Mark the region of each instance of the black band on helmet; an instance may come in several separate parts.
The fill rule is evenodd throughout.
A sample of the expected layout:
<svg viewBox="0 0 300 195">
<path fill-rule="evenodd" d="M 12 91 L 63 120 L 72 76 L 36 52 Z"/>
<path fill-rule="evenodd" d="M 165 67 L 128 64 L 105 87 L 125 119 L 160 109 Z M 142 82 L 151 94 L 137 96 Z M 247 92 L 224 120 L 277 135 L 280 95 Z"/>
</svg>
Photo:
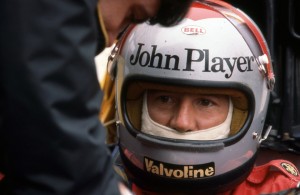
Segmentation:
<svg viewBox="0 0 300 195">
<path fill-rule="evenodd" d="M 256 158 L 256 154 L 252 156 L 249 160 L 242 165 L 224 174 L 203 179 L 199 178 L 195 179 L 176 179 L 156 176 L 140 169 L 133 164 L 125 155 L 122 149 L 120 149 L 120 155 L 123 161 L 124 165 L 130 181 L 135 184 L 142 189 L 153 192 L 168 193 L 172 193 L 178 194 L 182 193 L 195 194 L 207 194 L 211 195 L 216 193 L 228 191 L 234 189 L 238 185 L 244 181 L 250 173 L 254 164 Z"/>
</svg>

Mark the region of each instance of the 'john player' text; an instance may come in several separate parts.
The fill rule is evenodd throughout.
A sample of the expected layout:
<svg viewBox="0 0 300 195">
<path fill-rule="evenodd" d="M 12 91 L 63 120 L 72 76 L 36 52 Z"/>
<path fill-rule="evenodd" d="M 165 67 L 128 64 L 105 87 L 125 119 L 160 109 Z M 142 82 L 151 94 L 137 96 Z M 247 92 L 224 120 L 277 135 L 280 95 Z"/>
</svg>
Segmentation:
<svg viewBox="0 0 300 195">
<path fill-rule="evenodd" d="M 215 173 L 215 167 L 213 162 L 205 164 L 197 165 L 178 165 L 161 162 L 145 157 L 144 160 L 144 169 L 148 172 L 152 174 L 158 175 L 163 177 L 167 177 L 180 179 L 187 178 L 201 178 L 213 176 Z"/>
<path fill-rule="evenodd" d="M 165 54 L 163 57 L 163 54 L 156 52 L 157 45 L 151 45 L 152 49 L 151 53 L 143 50 L 144 44 L 138 42 L 138 48 L 136 53 L 130 56 L 130 62 L 132 66 L 138 64 L 143 67 L 147 67 L 177 71 L 195 71 L 194 67 L 198 65 L 203 65 L 202 72 L 212 72 L 216 73 L 221 72 L 225 73 L 227 69 L 230 72 L 225 74 L 225 78 L 230 78 L 235 68 L 240 72 L 253 71 L 251 62 L 255 61 L 253 56 L 247 56 L 225 57 L 220 57 L 216 56 L 211 58 L 209 49 L 201 49 L 185 48 L 186 55 L 186 59 L 180 59 L 178 55 L 173 55 Z M 187 60 L 184 62 L 179 64 L 180 60 Z M 182 66 L 184 67 L 179 67 L 179 65 Z M 156 63 L 153 62 L 156 60 Z"/>
</svg>

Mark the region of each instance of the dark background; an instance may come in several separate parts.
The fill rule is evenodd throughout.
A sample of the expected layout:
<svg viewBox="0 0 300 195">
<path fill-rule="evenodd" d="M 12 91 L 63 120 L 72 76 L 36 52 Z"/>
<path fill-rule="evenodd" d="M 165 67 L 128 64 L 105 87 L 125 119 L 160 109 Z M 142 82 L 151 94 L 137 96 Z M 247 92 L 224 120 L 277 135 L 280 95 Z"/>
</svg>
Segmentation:
<svg viewBox="0 0 300 195">
<path fill-rule="evenodd" d="M 231 4 L 240 9 L 250 16 L 260 28 L 265 37 L 270 49 L 276 80 L 274 91 L 272 93 L 266 125 L 272 124 L 273 128 L 269 137 L 261 146 L 261 156 L 258 161 L 263 163 L 271 158 L 283 158 L 291 160 L 300 168 L 300 24 L 299 20 L 300 16 L 300 0 L 253 0 L 249 1 L 243 0 L 226 0 Z"/>
</svg>

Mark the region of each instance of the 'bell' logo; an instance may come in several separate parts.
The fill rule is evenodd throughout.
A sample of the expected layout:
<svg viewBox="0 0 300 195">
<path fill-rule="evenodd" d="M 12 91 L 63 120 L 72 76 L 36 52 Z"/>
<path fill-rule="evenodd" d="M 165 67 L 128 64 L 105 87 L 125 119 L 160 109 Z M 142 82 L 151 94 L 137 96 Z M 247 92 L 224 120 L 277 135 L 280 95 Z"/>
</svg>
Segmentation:
<svg viewBox="0 0 300 195">
<path fill-rule="evenodd" d="M 189 26 L 182 27 L 181 30 L 184 34 L 191 35 L 202 35 L 206 33 L 206 29 L 205 29 L 202 27 L 193 25 L 189 25 Z"/>
</svg>

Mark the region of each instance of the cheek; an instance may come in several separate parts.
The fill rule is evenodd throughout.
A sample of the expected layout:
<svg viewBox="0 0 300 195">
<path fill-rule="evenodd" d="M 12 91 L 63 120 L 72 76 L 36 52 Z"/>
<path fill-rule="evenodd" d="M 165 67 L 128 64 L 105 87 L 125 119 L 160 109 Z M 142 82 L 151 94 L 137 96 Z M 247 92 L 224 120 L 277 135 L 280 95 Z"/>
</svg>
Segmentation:
<svg viewBox="0 0 300 195">
<path fill-rule="evenodd" d="M 220 109 L 218 113 L 219 113 L 220 123 L 220 124 L 225 121 L 228 115 L 229 109 L 229 103 L 227 100 Z"/>
<path fill-rule="evenodd" d="M 210 128 L 221 124 L 225 121 L 228 113 L 228 109 L 225 107 L 226 108 L 222 108 L 213 110 L 207 110 L 199 112 L 194 113 L 194 116 L 199 116 L 194 119 L 197 120 L 197 126 L 199 130 L 204 129 Z"/>
<path fill-rule="evenodd" d="M 148 110 L 150 118 L 154 121 L 162 125 L 167 125 L 167 124 L 171 117 L 170 113 L 168 111 L 159 109 L 160 108 L 156 108 L 152 106 L 152 107 L 148 105 Z"/>
<path fill-rule="evenodd" d="M 226 120 L 228 113 L 228 109 L 226 108 L 220 108 L 218 111 L 213 114 L 211 122 L 213 123 L 212 126 L 216 126 L 221 124 Z"/>
<path fill-rule="evenodd" d="M 211 127 L 216 126 L 222 124 L 225 120 L 227 116 L 227 111 L 225 115 L 224 111 L 219 111 L 221 112 L 216 113 L 212 119 L 211 121 L 212 123 Z"/>
</svg>

